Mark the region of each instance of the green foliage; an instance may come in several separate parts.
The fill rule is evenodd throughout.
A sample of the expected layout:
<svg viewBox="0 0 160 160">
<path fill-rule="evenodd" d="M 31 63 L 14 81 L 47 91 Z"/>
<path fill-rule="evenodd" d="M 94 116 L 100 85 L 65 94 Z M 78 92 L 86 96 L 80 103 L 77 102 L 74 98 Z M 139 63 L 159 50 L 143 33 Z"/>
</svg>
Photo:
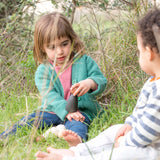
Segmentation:
<svg viewBox="0 0 160 160">
<path fill-rule="evenodd" d="M 11 15 L 16 12 L 17 12 L 18 8 L 17 6 L 21 5 L 23 3 L 21 1 L 17 0 L 9 1 L 11 0 L 6 0 L 1 2 L 0 3 L 0 19 L 3 18 L 4 18 L 9 15 Z"/>
<path fill-rule="evenodd" d="M 33 72 L 35 71 L 35 64 L 33 60 L 32 52 L 33 44 L 33 32 L 32 30 L 33 26 L 34 16 L 26 11 L 25 10 L 26 6 L 29 7 L 34 7 L 33 2 L 27 1 L 21 1 L 17 3 L 14 8 L 16 8 L 13 13 L 8 12 L 10 5 L 11 2 L 7 4 L 7 3 L 4 5 L 8 5 L 7 16 L 7 17 L 0 19 L 1 22 L 6 22 L 6 23 L 1 29 L 0 40 L 1 56 L 0 54 L 1 76 L 1 81 L 0 85 L 1 87 L 1 91 L 4 91 L 10 89 L 11 90 L 18 87 L 19 86 L 26 88 L 28 88 L 28 92 L 29 91 L 34 88 L 34 79 L 33 81 L 34 76 Z M 11 5 L 11 6 L 14 5 L 14 0 Z M 20 93 L 21 89 L 18 92 Z M 27 83 L 28 87 L 26 85 Z"/>
<path fill-rule="evenodd" d="M 64 0 L 63 2 L 59 2 L 59 0 L 51 0 L 51 1 L 56 7 L 57 8 L 61 8 L 62 6 L 64 14 L 69 17 L 73 16 L 74 9 L 80 7 L 97 8 L 99 10 L 108 11 L 106 10 L 110 9 L 108 10 L 113 9 L 129 10 L 135 10 L 137 15 L 137 16 L 141 14 L 139 13 L 143 10 L 147 11 L 149 9 L 147 8 L 153 7 L 153 4 L 148 0 L 145 1 L 141 0 L 115 0 L 111 1 L 107 0 Z"/>
</svg>

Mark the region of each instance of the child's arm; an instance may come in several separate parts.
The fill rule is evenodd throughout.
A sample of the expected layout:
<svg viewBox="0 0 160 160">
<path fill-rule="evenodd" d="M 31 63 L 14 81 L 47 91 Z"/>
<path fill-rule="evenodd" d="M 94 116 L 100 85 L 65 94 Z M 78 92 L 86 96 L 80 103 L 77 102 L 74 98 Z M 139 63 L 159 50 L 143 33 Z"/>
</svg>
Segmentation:
<svg viewBox="0 0 160 160">
<path fill-rule="evenodd" d="M 65 110 L 65 105 L 66 107 L 67 102 L 62 95 L 63 91 L 63 87 L 60 91 L 60 87 L 59 86 L 61 85 L 56 76 L 56 74 L 53 70 L 49 65 L 45 65 L 41 64 L 37 69 L 35 76 L 35 82 L 38 89 L 41 95 L 42 99 L 42 105 L 40 106 L 41 110 L 43 110 L 49 112 L 53 112 L 63 121 L 68 113 L 69 112 Z"/>
<path fill-rule="evenodd" d="M 128 124 L 124 124 L 118 131 L 115 138 L 115 147 L 118 147 L 119 146 L 120 138 L 121 137 L 125 136 L 132 128 L 133 127 Z"/>
<path fill-rule="evenodd" d="M 96 90 L 97 88 L 97 84 L 91 79 L 85 79 L 87 80 L 83 80 L 78 83 L 74 84 L 71 88 L 71 94 L 72 92 L 75 97 L 77 94 L 77 96 L 81 96 L 85 94 L 90 90 Z"/>
<path fill-rule="evenodd" d="M 124 138 L 120 143 L 120 146 L 129 145 L 129 146 L 144 147 L 154 142 L 155 143 L 160 137 L 160 118 L 159 120 L 160 114 L 160 94 L 157 89 L 157 93 L 159 93 L 155 96 L 150 96 L 150 97 L 148 101 L 145 105 L 145 108 L 144 106 L 142 107 L 146 109 L 142 112 L 141 110 L 143 109 L 138 109 L 141 111 L 137 113 L 137 114 L 139 113 L 139 120 L 137 120 L 137 123 L 132 129 Z M 140 113 L 143 113 L 142 117 L 140 114 Z"/>
<path fill-rule="evenodd" d="M 83 95 L 88 92 L 88 93 L 94 95 L 92 96 L 96 96 L 100 94 L 105 90 L 107 82 L 107 80 L 101 71 L 98 65 L 97 64 L 90 56 L 84 55 L 77 63 L 73 64 L 72 71 L 72 77 L 74 82 L 75 80 L 77 84 L 73 83 L 73 89 L 71 86 L 71 93 L 76 87 L 80 87 L 74 95 L 79 95 L 77 96 Z M 81 92 L 78 94 L 79 90 Z M 83 91 L 82 89 L 83 87 Z"/>
<path fill-rule="evenodd" d="M 133 127 L 128 124 L 124 124 L 118 131 L 116 135 L 116 141 L 119 137 L 123 136 L 129 132 L 132 128 Z"/>
<path fill-rule="evenodd" d="M 88 56 L 87 59 L 86 63 L 87 71 L 87 77 L 88 75 L 87 79 L 89 79 L 93 80 L 93 81 L 96 85 L 96 90 L 93 89 L 93 92 L 89 92 L 93 95 L 96 96 L 100 94 L 106 89 L 107 79 L 105 78 L 98 65 L 92 58 Z"/>
</svg>

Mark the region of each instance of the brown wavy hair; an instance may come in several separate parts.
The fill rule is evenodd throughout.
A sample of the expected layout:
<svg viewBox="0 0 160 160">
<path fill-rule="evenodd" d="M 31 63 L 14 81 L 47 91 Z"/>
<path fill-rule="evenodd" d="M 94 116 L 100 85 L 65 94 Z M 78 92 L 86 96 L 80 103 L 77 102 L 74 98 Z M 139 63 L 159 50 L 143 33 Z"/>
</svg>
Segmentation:
<svg viewBox="0 0 160 160">
<path fill-rule="evenodd" d="M 44 45 L 47 44 L 51 43 L 53 41 L 58 38 L 59 39 L 63 37 L 67 37 L 70 38 L 71 42 L 72 42 L 73 46 L 72 52 L 78 53 L 80 56 L 84 54 L 84 47 L 83 43 L 73 29 L 72 26 L 66 17 L 62 14 L 58 12 L 54 12 L 43 16 L 36 22 L 34 34 L 34 46 L 33 53 L 34 59 L 37 65 L 38 64 L 43 63 L 47 58 L 47 56 L 44 49 Z"/>
<path fill-rule="evenodd" d="M 138 21 L 138 30 L 137 28 L 138 33 L 140 33 L 142 37 L 142 41 L 144 46 L 148 46 L 147 45 L 153 50 L 154 49 L 158 53 L 160 52 L 158 48 L 158 43 L 157 45 L 156 39 L 153 32 L 153 25 L 156 24 L 156 27 L 157 25 L 160 31 L 160 9 L 156 8 L 151 10 L 143 17 L 143 18 Z"/>
</svg>

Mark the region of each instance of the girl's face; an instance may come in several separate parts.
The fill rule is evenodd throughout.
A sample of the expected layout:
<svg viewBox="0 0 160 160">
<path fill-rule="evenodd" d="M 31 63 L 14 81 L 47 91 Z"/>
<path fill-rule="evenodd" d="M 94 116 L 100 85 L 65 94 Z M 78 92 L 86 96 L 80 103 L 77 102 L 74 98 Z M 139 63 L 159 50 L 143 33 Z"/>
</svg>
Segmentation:
<svg viewBox="0 0 160 160">
<path fill-rule="evenodd" d="M 45 45 L 44 46 L 45 51 L 47 55 L 50 60 L 55 61 L 57 66 L 62 66 L 68 59 L 69 61 L 69 57 L 71 53 L 71 40 L 67 37 L 62 37 L 59 39 L 57 39 L 52 42 L 52 43 Z"/>
<path fill-rule="evenodd" d="M 150 75 L 154 74 L 152 73 L 152 69 L 150 65 L 151 59 L 151 49 L 150 51 L 149 47 L 145 47 L 143 44 L 141 35 L 139 32 L 137 35 L 137 45 L 138 49 L 139 61 L 140 66 L 143 71 Z"/>
</svg>

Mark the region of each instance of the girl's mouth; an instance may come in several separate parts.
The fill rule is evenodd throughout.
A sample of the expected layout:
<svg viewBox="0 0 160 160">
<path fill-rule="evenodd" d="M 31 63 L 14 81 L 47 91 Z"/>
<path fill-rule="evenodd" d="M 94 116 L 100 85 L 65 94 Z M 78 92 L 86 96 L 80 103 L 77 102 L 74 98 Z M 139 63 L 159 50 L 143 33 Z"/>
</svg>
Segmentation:
<svg viewBox="0 0 160 160">
<path fill-rule="evenodd" d="M 65 57 L 61 57 L 56 59 L 59 61 L 63 61 L 65 58 Z"/>
</svg>

